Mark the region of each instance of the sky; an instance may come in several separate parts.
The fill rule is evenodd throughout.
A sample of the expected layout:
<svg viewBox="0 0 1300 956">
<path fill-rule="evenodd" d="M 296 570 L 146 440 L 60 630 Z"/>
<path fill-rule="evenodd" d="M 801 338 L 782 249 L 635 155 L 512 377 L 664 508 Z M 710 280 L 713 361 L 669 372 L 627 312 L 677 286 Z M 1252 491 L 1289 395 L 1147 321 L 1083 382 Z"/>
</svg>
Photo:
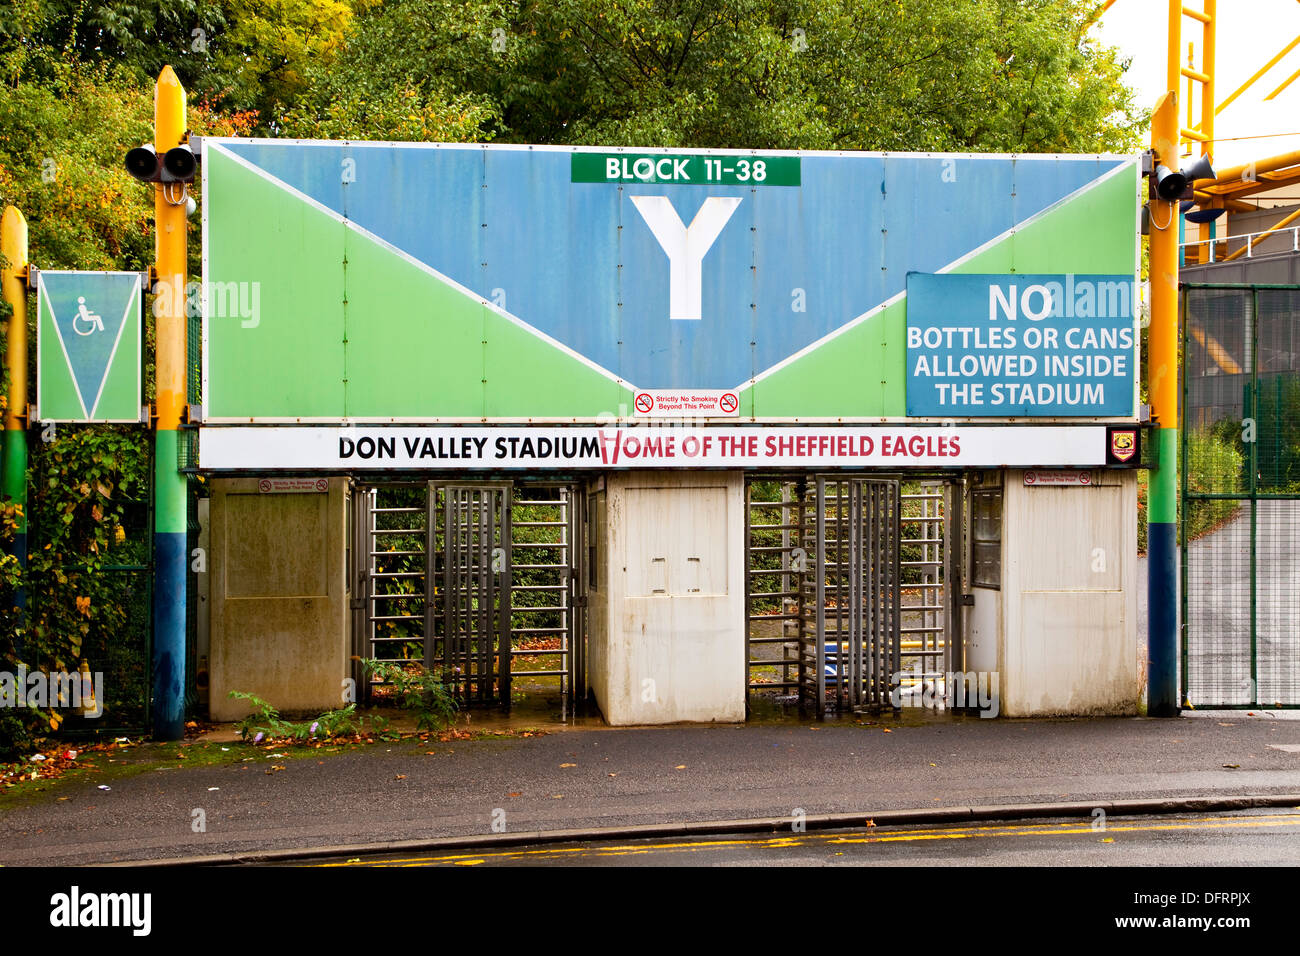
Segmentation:
<svg viewBox="0 0 1300 956">
<path fill-rule="evenodd" d="M 1264 98 L 1300 68 L 1299 44 L 1215 118 L 1217 144 L 1211 153 L 1217 169 L 1300 149 L 1300 77 L 1269 102 Z M 1217 0 L 1218 22 L 1216 32 L 1216 97 L 1220 103 L 1300 33 L 1300 0 Z M 1164 0 L 1117 0 L 1091 32 L 1101 43 L 1115 47 L 1132 60 L 1126 79 L 1140 106 L 1150 111 L 1166 88 L 1167 4 Z M 1181 59 L 1185 66 L 1189 41 L 1194 44 L 1195 68 L 1200 69 L 1202 26 L 1197 20 L 1182 18 Z M 1186 125 L 1186 78 L 1182 79 L 1179 108 L 1181 125 Z M 1200 84 L 1194 84 L 1196 119 L 1199 123 Z M 1288 187 L 1286 196 L 1300 198 L 1300 187 Z M 1201 9 L 1203 0 L 1185 0 L 1185 6 Z"/>
</svg>

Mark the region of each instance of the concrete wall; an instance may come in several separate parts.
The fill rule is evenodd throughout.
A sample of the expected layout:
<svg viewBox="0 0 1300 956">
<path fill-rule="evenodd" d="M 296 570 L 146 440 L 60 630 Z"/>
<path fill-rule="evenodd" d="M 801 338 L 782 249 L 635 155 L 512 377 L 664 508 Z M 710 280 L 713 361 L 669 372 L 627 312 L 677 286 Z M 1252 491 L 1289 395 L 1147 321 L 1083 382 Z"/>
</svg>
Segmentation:
<svg viewBox="0 0 1300 956">
<path fill-rule="evenodd" d="M 612 725 L 744 721 L 746 679 L 744 611 L 744 490 L 741 472 L 650 472 L 613 474 L 606 476 L 604 539 L 598 546 L 598 583 L 589 594 L 589 672 L 591 686 L 605 718 Z"/>
<path fill-rule="evenodd" d="M 1141 690 L 1137 651 L 1136 563 L 1137 471 L 1093 471 L 1091 486 L 1025 487 L 1021 470 L 1007 470 L 1004 497 L 1001 671 L 1001 712 L 1007 716 L 1113 714 L 1135 714 Z"/>
<path fill-rule="evenodd" d="M 345 574 L 345 478 L 329 479 L 328 492 L 260 493 L 258 479 L 220 479 L 212 481 L 210 579 L 210 713 L 213 720 L 235 720 L 249 712 L 246 703 L 226 698 L 230 690 L 255 693 L 286 714 L 315 713 L 341 706 L 343 678 L 348 675 L 348 608 Z"/>
</svg>

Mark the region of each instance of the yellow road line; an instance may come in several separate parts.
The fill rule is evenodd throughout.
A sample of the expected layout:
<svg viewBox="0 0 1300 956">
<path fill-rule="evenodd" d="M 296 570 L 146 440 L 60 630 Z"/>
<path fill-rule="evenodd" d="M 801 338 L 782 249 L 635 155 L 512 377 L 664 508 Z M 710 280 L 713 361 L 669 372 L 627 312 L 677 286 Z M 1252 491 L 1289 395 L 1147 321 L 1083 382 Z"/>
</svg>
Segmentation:
<svg viewBox="0 0 1300 956">
<path fill-rule="evenodd" d="M 377 866 L 476 865 L 492 860 L 514 860 L 571 858 L 584 855 L 600 858 L 640 855 L 669 851 L 696 851 L 724 848 L 784 849 L 819 844 L 826 846 L 939 840 L 1095 834 L 1300 826 L 1300 812 L 1228 818 L 1210 816 L 1162 823 L 1107 823 L 1104 829 L 1094 829 L 1091 822 L 1075 823 L 1009 824 L 888 831 L 877 834 L 865 832 L 859 836 L 842 833 L 787 835 L 701 841 L 687 840 L 642 844 L 615 844 L 604 846 L 549 847 L 440 855 L 371 861 L 360 860 L 319 864 L 324 867 Z"/>
</svg>

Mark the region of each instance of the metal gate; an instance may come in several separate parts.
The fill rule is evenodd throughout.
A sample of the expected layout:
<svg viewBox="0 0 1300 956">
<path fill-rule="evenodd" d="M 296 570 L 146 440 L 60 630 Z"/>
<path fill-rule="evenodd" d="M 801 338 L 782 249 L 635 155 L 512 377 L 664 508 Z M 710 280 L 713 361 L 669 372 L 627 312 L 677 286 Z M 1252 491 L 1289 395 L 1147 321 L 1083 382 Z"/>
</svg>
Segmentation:
<svg viewBox="0 0 1300 956">
<path fill-rule="evenodd" d="M 361 665 L 362 657 L 387 662 L 424 661 L 432 593 L 429 580 L 433 570 L 432 557 L 440 547 L 429 548 L 430 529 L 437 526 L 430 519 L 430 488 L 422 482 L 389 482 L 377 485 L 354 487 L 351 497 L 351 606 L 353 617 L 353 678 L 363 701 L 369 698 L 370 683 Z"/>
<path fill-rule="evenodd" d="M 1300 707 L 1300 508 L 1300 287 L 1232 284 L 1185 285 L 1182 303 L 1183 349 L 1181 455 L 1182 695 L 1187 705 L 1226 707 Z"/>
<path fill-rule="evenodd" d="M 583 554 L 583 497 L 567 484 L 397 481 L 355 486 L 352 498 L 351 540 L 354 678 L 368 700 L 373 687 L 360 666 L 360 658 L 422 665 L 445 674 L 462 703 L 509 705 L 517 676 L 527 677 L 526 690 L 536 690 L 548 680 L 557 684 L 563 708 L 586 695 L 584 640 L 585 578 L 576 571 Z"/>
<path fill-rule="evenodd" d="M 511 485 L 503 484 L 446 485 L 442 490 L 443 536 L 443 586 L 440 603 L 443 627 L 434 641 L 426 642 L 426 667 L 443 669 L 459 698 L 468 703 L 510 703 L 511 661 Z M 428 553 L 435 553 L 433 534 L 430 530 Z M 430 624 L 436 610 L 429 606 Z M 436 494 L 431 485 L 430 498 Z"/>
<path fill-rule="evenodd" d="M 901 607 L 900 523 L 901 515 L 900 483 L 896 480 L 858 479 L 841 480 L 819 476 L 815 481 L 813 507 L 805 509 L 805 522 L 811 521 L 812 575 L 804 575 L 799 656 L 799 695 L 801 707 L 820 714 L 831 708 L 840 711 L 878 710 L 899 704 L 895 691 L 900 671 Z"/>
<path fill-rule="evenodd" d="M 910 479 L 846 479 L 811 476 L 799 481 L 753 479 L 747 484 L 746 535 L 747 560 L 746 593 L 750 697 L 775 692 L 774 700 L 799 700 L 802 708 L 840 709 L 920 706 L 943 707 L 947 675 L 961 669 L 962 531 L 963 488 L 960 476 Z"/>
<path fill-rule="evenodd" d="M 571 484 L 528 484 L 517 486 L 512 512 L 512 672 L 532 690 L 542 690 L 550 680 L 559 691 L 562 710 L 566 715 L 570 703 L 581 703 L 587 696 L 585 649 L 586 577 L 578 571 L 585 556 L 585 494 Z"/>
</svg>

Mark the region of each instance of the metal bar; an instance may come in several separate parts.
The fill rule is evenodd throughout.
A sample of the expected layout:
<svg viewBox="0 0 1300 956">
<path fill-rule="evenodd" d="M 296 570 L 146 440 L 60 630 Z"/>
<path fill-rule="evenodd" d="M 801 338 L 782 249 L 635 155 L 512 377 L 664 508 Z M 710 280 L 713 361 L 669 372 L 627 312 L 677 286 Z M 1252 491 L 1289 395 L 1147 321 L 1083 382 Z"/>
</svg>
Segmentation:
<svg viewBox="0 0 1300 956">
<path fill-rule="evenodd" d="M 499 633 L 498 656 L 500 675 L 500 694 L 503 706 L 508 710 L 512 703 L 512 649 L 511 612 L 512 602 L 511 589 L 512 577 L 511 562 L 514 544 L 511 526 L 512 512 L 512 488 L 504 488 L 500 493 L 500 513 L 498 526 L 503 556 L 499 595 Z M 567 626 L 563 629 L 567 635 Z"/>
<path fill-rule="evenodd" d="M 1214 113 L 1219 114 L 1230 104 L 1266 73 L 1300 42 L 1300 34 L 1277 54 L 1215 108 Z"/>
<path fill-rule="evenodd" d="M 816 562 L 815 566 L 816 580 L 816 633 L 814 685 L 816 692 L 816 715 L 819 719 L 824 717 L 825 707 L 825 578 L 825 478 L 817 477 L 815 514 L 816 530 Z"/>
<path fill-rule="evenodd" d="M 1257 608 L 1258 592 L 1257 559 L 1258 505 L 1258 441 L 1251 441 L 1250 446 L 1250 480 L 1249 484 L 1250 500 L 1249 600 L 1250 642 L 1250 669 L 1251 691 L 1254 703 L 1259 703 L 1258 672 L 1258 649 Z M 1251 359 L 1250 418 L 1258 423 L 1259 407 L 1259 327 L 1258 290 L 1252 290 L 1250 322 L 1251 336 Z"/>
</svg>

